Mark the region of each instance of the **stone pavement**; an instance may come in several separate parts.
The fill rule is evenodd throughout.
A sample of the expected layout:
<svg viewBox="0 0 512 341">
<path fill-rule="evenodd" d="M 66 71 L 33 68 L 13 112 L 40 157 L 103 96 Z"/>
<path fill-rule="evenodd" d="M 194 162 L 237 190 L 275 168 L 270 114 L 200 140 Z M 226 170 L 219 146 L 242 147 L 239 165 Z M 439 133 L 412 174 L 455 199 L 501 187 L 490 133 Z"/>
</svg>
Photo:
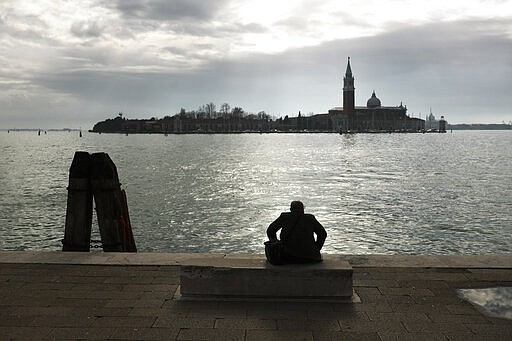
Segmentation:
<svg viewBox="0 0 512 341">
<path fill-rule="evenodd" d="M 66 253 L 54 252 L 14 252 L 0 251 L 0 340 L 18 339 L 23 340 L 101 339 L 124 340 L 431 340 L 512 340 L 512 320 L 489 317 L 481 313 L 472 305 L 457 296 L 456 289 L 512 286 L 512 256 L 328 256 L 346 259 L 354 266 L 354 289 L 361 302 L 356 303 L 184 301 L 174 298 L 179 282 L 179 263 L 189 257 L 206 255 L 159 254 Z M 225 255 L 208 255 L 212 257 L 225 257 Z"/>
</svg>

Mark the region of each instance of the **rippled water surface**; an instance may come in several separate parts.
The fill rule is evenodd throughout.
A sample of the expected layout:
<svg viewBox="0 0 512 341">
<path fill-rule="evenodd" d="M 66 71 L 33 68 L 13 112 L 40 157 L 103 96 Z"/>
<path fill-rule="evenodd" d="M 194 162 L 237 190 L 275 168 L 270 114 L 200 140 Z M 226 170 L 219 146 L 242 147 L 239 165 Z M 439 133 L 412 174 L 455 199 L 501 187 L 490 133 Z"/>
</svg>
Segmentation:
<svg viewBox="0 0 512 341">
<path fill-rule="evenodd" d="M 85 134 L 80 139 L 77 132 L 49 132 L 38 137 L 36 132 L 2 132 L 0 136 L 0 250 L 60 250 L 64 231 L 67 191 L 68 171 L 75 151 L 107 152 L 117 165 L 120 178 L 127 193 L 132 224 L 139 251 L 184 252 L 261 252 L 266 228 L 293 199 L 300 199 L 325 227 L 329 235 L 323 251 L 333 253 L 445 254 L 512 253 L 512 131 L 457 131 L 445 134 L 364 134 L 348 135 L 326 134 L 138 135 Z M 93 239 L 100 239 L 95 225 Z"/>
</svg>

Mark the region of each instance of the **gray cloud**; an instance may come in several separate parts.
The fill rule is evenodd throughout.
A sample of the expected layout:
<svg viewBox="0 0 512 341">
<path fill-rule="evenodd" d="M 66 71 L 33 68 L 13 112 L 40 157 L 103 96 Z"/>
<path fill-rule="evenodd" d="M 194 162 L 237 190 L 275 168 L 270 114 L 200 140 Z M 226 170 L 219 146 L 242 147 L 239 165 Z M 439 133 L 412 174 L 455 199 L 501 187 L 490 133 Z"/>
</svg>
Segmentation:
<svg viewBox="0 0 512 341">
<path fill-rule="evenodd" d="M 119 0 L 115 5 L 120 12 L 125 16 L 129 18 L 134 18 L 146 20 L 198 20 L 209 20 L 214 17 L 227 1 L 181 0 Z"/>
<path fill-rule="evenodd" d="M 71 27 L 70 30 L 73 35 L 77 37 L 87 38 L 91 37 L 92 38 L 96 38 L 101 36 L 105 28 L 96 21 L 92 21 L 88 20 L 89 21 L 83 21 L 74 23 Z"/>
<path fill-rule="evenodd" d="M 211 101 L 217 104 L 227 102 L 253 112 L 261 110 L 278 115 L 295 114 L 299 109 L 303 112 L 325 112 L 330 108 L 341 104 L 342 76 L 345 70 L 347 56 L 352 56 L 352 66 L 356 80 L 356 103 L 363 106 L 374 88 L 384 105 L 397 105 L 402 99 L 412 113 L 426 113 L 431 106 L 435 113 L 444 113 L 450 122 L 491 122 L 510 121 L 512 103 L 509 94 L 512 83 L 512 42 L 506 31 L 512 24 L 510 20 L 478 20 L 440 23 L 418 26 L 396 26 L 386 33 L 371 37 L 333 41 L 310 47 L 293 49 L 277 54 L 245 54 L 243 58 L 211 57 L 199 54 L 201 49 L 210 50 L 211 43 L 197 42 L 195 51 L 171 45 L 161 47 L 161 51 L 183 56 L 183 63 L 188 58 L 201 58 L 203 64 L 192 72 L 184 66 L 182 71 L 168 71 L 161 60 L 131 52 L 104 49 L 92 46 L 70 46 L 60 51 L 64 53 L 57 61 L 59 68 L 34 73 L 23 79 L 23 88 L 29 81 L 33 89 L 31 98 L 18 98 L 16 104 L 9 106 L 9 116 L 5 115 L 2 120 L 15 121 L 16 113 L 23 114 L 24 120 L 37 116 L 45 116 L 48 124 L 80 119 L 83 127 L 104 119 L 111 113 L 122 111 L 129 117 L 145 117 L 178 112 L 180 107 L 192 109 Z M 135 70 L 138 66 L 162 68 L 145 72 Z M 2 77 L 9 78 L 8 70 L 3 70 Z M 80 110 L 80 117 L 68 115 Z M 59 99 L 48 103 L 48 97 Z M 175 61 L 174 66 L 180 66 L 179 61 Z"/>
</svg>

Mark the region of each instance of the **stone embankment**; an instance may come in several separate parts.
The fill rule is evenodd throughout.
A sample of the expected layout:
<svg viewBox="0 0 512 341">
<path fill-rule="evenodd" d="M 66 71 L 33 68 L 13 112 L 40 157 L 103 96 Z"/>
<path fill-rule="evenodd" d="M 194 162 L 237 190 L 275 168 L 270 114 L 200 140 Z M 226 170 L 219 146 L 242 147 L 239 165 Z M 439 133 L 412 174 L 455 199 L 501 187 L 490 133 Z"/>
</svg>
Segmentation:
<svg viewBox="0 0 512 341">
<path fill-rule="evenodd" d="M 239 255 L 197 254 L 17 252 L 0 251 L 0 339 L 49 339 L 200 340 L 462 340 L 512 340 L 512 320 L 488 316 L 458 296 L 457 289 L 512 286 L 512 255 L 466 256 L 412 256 L 328 255 L 329 259 L 343 259 L 352 266 L 354 294 L 359 298 L 350 302 L 328 302 L 205 300 L 184 300 L 177 297 L 180 280 L 180 264 L 191 259 L 244 257 Z"/>
</svg>

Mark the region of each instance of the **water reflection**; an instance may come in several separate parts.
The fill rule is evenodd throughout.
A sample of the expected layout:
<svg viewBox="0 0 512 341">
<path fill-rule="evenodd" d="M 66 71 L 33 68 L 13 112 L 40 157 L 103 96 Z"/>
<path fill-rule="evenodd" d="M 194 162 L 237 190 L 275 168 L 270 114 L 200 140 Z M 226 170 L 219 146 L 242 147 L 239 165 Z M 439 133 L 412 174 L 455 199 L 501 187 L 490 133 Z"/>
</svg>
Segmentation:
<svg viewBox="0 0 512 341">
<path fill-rule="evenodd" d="M 512 199 L 512 131 L 495 132 L 459 132 L 451 134 L 360 134 L 348 136 L 335 134 L 137 135 L 95 134 L 84 133 L 82 139 L 75 134 L 51 132 L 38 136 L 32 132 L 0 133 L 0 249 L 60 250 L 65 221 L 68 171 L 75 151 L 107 152 L 117 166 L 120 179 L 127 192 L 132 224 L 139 252 L 262 252 L 266 229 L 279 213 L 287 210 L 291 200 L 298 199 L 306 203 L 306 211 L 314 214 L 329 233 L 323 250 L 328 253 L 474 254 L 511 252 Z M 95 224 L 92 231 L 97 234 L 98 228 Z"/>
<path fill-rule="evenodd" d="M 512 320 L 512 287 L 493 287 L 495 288 L 475 289 L 462 289 L 458 290 L 459 296 L 473 304 L 486 315 L 508 319 Z"/>
</svg>

